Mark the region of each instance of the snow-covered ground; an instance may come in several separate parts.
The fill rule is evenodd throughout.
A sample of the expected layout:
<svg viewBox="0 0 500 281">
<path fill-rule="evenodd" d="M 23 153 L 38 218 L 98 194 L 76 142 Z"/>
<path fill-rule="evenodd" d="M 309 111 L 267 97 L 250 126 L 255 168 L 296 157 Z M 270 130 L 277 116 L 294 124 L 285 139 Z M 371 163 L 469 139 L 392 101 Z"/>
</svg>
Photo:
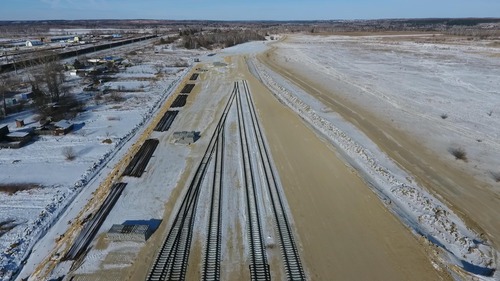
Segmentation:
<svg viewBox="0 0 500 281">
<path fill-rule="evenodd" d="M 177 86 L 181 78 L 186 75 L 188 68 L 169 67 L 180 58 L 190 54 L 184 53 L 176 56 L 173 52 L 171 56 L 155 56 L 151 54 L 141 56 L 140 62 L 122 72 L 115 75 L 117 80 L 107 83 L 101 87 L 121 89 L 124 101 L 103 100 L 97 101 L 91 100 L 87 93 L 79 93 L 79 99 L 87 101 L 86 110 L 70 121 L 75 124 L 75 129 L 66 136 L 41 136 L 33 142 L 20 149 L 0 149 L 0 183 L 5 184 L 36 184 L 41 187 L 11 194 L 0 193 L 0 222 L 11 221 L 15 227 L 0 237 L 0 280 L 9 280 L 21 263 L 26 260 L 36 242 L 45 234 L 68 207 L 78 212 L 78 206 L 83 206 L 86 202 L 85 196 L 80 200 L 76 199 L 81 193 L 89 195 L 88 189 L 98 186 L 100 181 L 110 172 L 115 163 L 127 149 L 156 111 Z M 8 124 L 11 131 L 15 130 L 15 118 L 24 119 L 27 126 L 37 126 L 33 112 L 28 111 L 0 120 L 0 126 Z M 45 250 L 47 255 L 56 237 L 65 232 L 60 227 L 47 239 L 48 243 L 38 246 L 36 250 Z M 62 151 L 68 147 L 72 149 L 76 157 L 73 161 L 67 161 Z M 46 256 L 37 256 L 39 261 Z M 103 142 L 105 139 L 112 143 Z"/>
<path fill-rule="evenodd" d="M 406 40 L 392 36 L 365 36 L 361 37 L 339 36 L 292 36 L 287 41 L 279 43 L 279 56 L 297 69 L 301 69 L 301 65 L 307 65 L 307 69 L 311 69 L 329 79 L 324 83 L 335 92 L 349 93 L 348 97 L 370 109 L 391 122 L 396 126 L 416 136 L 425 136 L 418 138 L 439 155 L 449 157 L 448 149 L 453 148 L 464 148 L 469 162 L 468 168 L 474 169 L 476 175 L 494 184 L 495 180 L 494 174 L 500 174 L 500 144 L 498 140 L 500 134 L 500 49 L 487 42 L 481 42 L 454 44 L 453 42 L 446 44 L 428 43 L 424 39 Z"/>
<path fill-rule="evenodd" d="M 487 60 L 482 53 L 492 52 L 487 46 L 470 47 L 385 41 L 377 37 L 366 37 L 362 40 L 351 37 L 296 37 L 290 43 L 280 42 L 280 56 L 296 66 L 307 63 L 340 83 L 332 83 L 337 90 L 347 92 L 394 120 L 402 127 L 416 121 L 436 125 L 407 128 L 426 135 L 426 140 L 433 149 L 446 151 L 451 144 L 463 146 L 467 150 L 469 161 L 478 165 L 486 176 L 489 165 L 499 165 L 498 144 L 500 116 L 496 111 L 500 86 L 500 63 L 497 56 Z M 8 195 L 0 193 L 0 219 L 12 219 L 20 224 L 0 238 L 0 280 L 7 280 L 29 254 L 38 238 L 47 232 L 46 238 L 38 244 L 20 277 L 27 277 L 54 246 L 54 238 L 64 233 L 67 220 L 74 218 L 126 149 L 130 145 L 157 108 L 187 72 L 173 66 L 179 58 L 187 62 L 194 53 L 165 47 L 161 52 L 117 75 L 117 79 L 106 84 L 111 89 L 123 89 L 126 100 L 119 104 L 89 104 L 89 109 L 73 120 L 77 129 L 69 135 L 61 137 L 45 137 L 19 150 L 0 150 L 0 183 L 39 183 L 43 187 Z M 477 274 L 497 267 L 497 251 L 472 230 L 448 207 L 418 184 L 354 126 L 335 113 L 326 110 L 322 103 L 252 58 L 251 68 L 283 103 L 289 106 L 339 149 L 345 159 L 365 177 L 390 210 L 400 217 L 409 227 L 441 248 L 445 262 Z M 161 138 L 166 141 L 158 149 L 144 179 L 127 179 L 129 184 L 101 229 L 102 233 L 115 223 L 123 223 L 125 217 L 129 220 L 161 219 L 167 200 L 189 160 L 195 150 L 168 143 L 169 133 L 154 133 L 153 137 Z M 220 82 L 229 77 L 222 75 L 221 80 L 210 82 L 209 78 L 201 90 L 216 93 L 208 99 L 194 103 L 186 114 L 193 117 L 173 126 L 173 130 L 204 130 L 212 126 L 217 112 L 216 108 L 230 91 L 231 81 Z M 223 62 L 223 56 L 241 54 L 252 55 L 267 49 L 267 43 L 253 42 L 218 51 L 214 56 L 195 54 L 204 62 Z M 79 273 L 93 273 L 99 266 L 97 261 L 121 245 L 113 245 L 105 251 L 92 250 Z M 62 147 L 73 147 L 77 155 L 75 161 L 67 162 L 61 154 Z M 14 118 L 24 118 L 29 125 L 32 121 L 30 112 L 1 121 L 13 128 Z M 155 76 L 159 68 L 165 74 L 157 84 L 149 80 Z M 66 214 L 57 227 L 49 228 L 64 210 Z M 127 244 L 124 251 L 137 250 L 141 245 Z M 60 277 L 70 270 L 62 263 Z M 224 67 L 213 67 L 221 74 L 228 73 Z M 202 147 L 207 140 L 202 137 L 197 145 Z M 190 112 L 203 112 L 195 118 Z M 146 198 L 141 188 L 149 189 Z M 487 277 L 476 275 L 478 279 L 491 280 Z M 102 143 L 107 138 L 112 140 L 111 144 Z M 449 118 L 441 119 L 441 114 L 447 114 Z M 164 186 L 158 179 L 166 179 Z"/>
<path fill-rule="evenodd" d="M 234 69 L 235 65 L 219 66 L 212 64 L 216 62 L 222 62 L 224 56 L 228 55 L 255 53 L 264 50 L 261 42 L 252 42 L 219 51 L 216 56 L 200 55 L 200 61 L 208 63 L 203 67 L 208 72 L 202 72 L 203 78 L 198 78 L 194 91 L 200 91 L 195 97 L 192 93 L 188 97 L 188 105 L 182 107 L 171 127 L 167 132 L 153 132 L 151 137 L 160 139 L 160 143 L 153 156 L 144 175 L 138 179 L 128 177 L 124 179 L 128 184 L 119 200 L 99 230 L 100 235 L 105 232 L 114 224 L 122 223 L 126 220 L 144 221 L 150 219 L 161 221 L 166 202 L 173 204 L 172 209 L 177 210 L 182 200 L 172 201 L 173 192 L 182 176 L 186 171 L 191 174 L 186 178 L 191 179 L 200 158 L 205 150 L 223 108 L 231 92 L 235 77 L 230 76 L 229 67 Z M 226 200 L 228 211 L 223 213 L 230 222 L 228 228 L 223 230 L 231 241 L 232 246 L 224 245 L 223 255 L 229 257 L 228 264 L 237 263 L 246 257 L 240 250 L 240 244 L 241 238 L 237 230 L 244 229 L 245 219 L 244 210 L 239 203 L 244 201 L 240 191 L 226 191 L 225 198 L 240 198 L 236 201 Z M 102 271 L 103 263 L 99 263 L 96 259 L 104 259 L 117 251 L 113 241 L 107 250 L 92 249 L 86 257 L 80 267 L 70 274 L 93 276 L 101 274 L 107 275 L 110 271 Z M 195 144 L 188 146 L 178 145 L 171 142 L 171 133 L 179 130 L 193 130 L 201 132 L 201 137 Z M 199 211 L 196 220 L 196 240 L 205 241 L 206 219 L 207 212 Z M 209 204 L 210 194 L 202 192 L 200 196 L 200 206 Z M 52 277 L 64 276 L 68 271 L 62 263 Z M 240 158 L 234 157 L 230 166 L 238 167 Z M 238 182 L 234 174 L 228 173 L 228 181 Z M 168 228 L 177 212 L 173 211 L 167 223 Z M 179 198 L 183 197 L 187 188 L 183 187 Z M 230 145 L 234 151 L 239 151 L 234 143 Z M 234 125 L 235 112 L 231 111 Z M 137 251 L 143 245 L 136 245 Z M 205 186 L 210 181 L 205 180 Z M 200 210 L 206 209 L 199 206 Z M 240 234 L 245 235 L 244 231 Z"/>
<path fill-rule="evenodd" d="M 349 37 L 297 37 L 290 39 L 292 43 L 280 43 L 278 55 L 296 66 L 305 64 L 326 74 L 337 83 L 331 83 L 332 87 L 337 86 L 367 103 L 379 111 L 394 119 L 418 118 L 418 122 L 445 122 L 450 123 L 437 126 L 413 126 L 413 130 L 420 130 L 429 137 L 429 130 L 438 130 L 437 138 L 447 146 L 452 138 L 471 152 L 471 160 L 491 165 L 499 163 L 498 153 L 492 155 L 491 151 L 497 151 L 500 117 L 486 114 L 498 103 L 500 80 L 500 60 L 488 60 L 474 53 L 485 47 L 471 51 L 469 57 L 459 56 L 464 50 L 454 50 L 457 46 L 441 50 L 442 46 L 420 46 L 410 42 L 402 42 L 395 47 L 396 51 L 381 51 L 382 46 L 370 38 L 365 41 Z M 408 173 L 400 168 L 367 137 L 336 113 L 325 110 L 325 105 L 257 60 L 251 60 L 250 67 L 281 101 L 295 111 L 333 144 L 337 147 L 346 160 L 360 172 L 390 209 L 417 233 L 441 248 L 443 252 L 442 258 L 448 263 L 456 265 L 474 274 L 486 274 L 497 269 L 497 251 L 472 230 L 451 210 L 437 198 L 416 183 Z M 485 159 L 476 154 L 476 150 L 466 145 L 478 147 L 476 138 L 481 137 L 485 155 L 488 151 L 491 155 Z M 434 58 L 446 54 L 452 57 L 449 62 L 442 65 Z M 449 114 L 451 120 L 442 120 L 440 116 L 443 112 Z M 424 141 L 433 141 L 431 136 Z M 474 62 L 470 68 L 468 62 Z M 493 278 L 499 278 L 497 272 Z M 477 275 L 478 278 L 490 279 Z"/>
<path fill-rule="evenodd" d="M 168 132 L 153 132 L 151 137 L 160 139 L 161 142 L 149 164 L 145 176 L 139 179 L 127 177 L 125 180 L 128 184 L 111 212 L 100 229 L 98 235 L 106 232 L 114 224 L 120 224 L 126 221 L 159 222 L 162 218 L 166 203 L 169 199 L 189 161 L 192 156 L 191 148 L 171 143 L 171 132 L 182 130 L 196 130 L 207 136 L 212 132 L 204 130 L 211 127 L 218 114 L 216 108 L 222 104 L 221 100 L 228 96 L 232 82 L 224 75 L 212 77 L 200 86 L 202 91 L 209 91 L 210 95 L 204 93 L 204 99 L 196 100 L 188 107 L 181 108 L 182 114 L 191 118 L 177 118 Z M 122 133 L 106 124 L 110 123 L 131 124 L 137 123 L 132 117 L 134 112 L 145 120 L 149 119 L 155 110 L 180 82 L 180 78 L 185 76 L 189 69 L 175 66 L 180 61 L 185 62 L 191 60 L 195 56 L 208 63 L 223 60 L 219 55 L 215 58 L 191 51 L 167 47 L 165 52 L 152 54 L 147 51 L 140 55 L 141 59 L 131 59 L 140 63 L 121 72 L 112 81 L 104 83 L 103 88 L 114 89 L 121 89 L 126 100 L 121 103 L 106 107 L 92 105 L 95 109 L 87 111 L 90 116 L 80 116 L 87 123 L 94 124 L 94 129 L 84 126 L 81 130 L 92 139 L 114 138 Z M 135 142 L 143 129 L 142 123 L 136 124 L 139 128 L 119 152 L 112 147 L 113 154 L 104 168 L 97 168 L 98 174 L 76 197 L 58 221 L 37 244 L 19 277 L 28 277 L 49 254 L 54 254 L 55 239 L 65 233 L 69 221 L 74 220 L 100 184 L 112 170 L 114 166 L 124 155 L 129 146 Z M 90 274 L 97 271 L 103 265 L 97 261 L 121 246 L 112 244 L 105 250 L 92 250 L 83 263 L 74 274 Z M 65 276 L 69 271 L 69 263 L 61 263 L 52 273 L 52 277 Z M 137 250 L 144 244 L 140 243 L 126 244 L 123 251 Z M 227 50 L 233 52 L 238 48 L 260 50 L 245 44 Z M 161 99 L 147 101 L 149 96 L 157 92 L 161 93 Z M 203 137 L 196 142 L 199 147 L 204 147 L 208 138 Z M 156 77 L 159 70 L 161 70 L 161 82 L 152 82 L 151 78 Z M 224 67 L 214 67 L 216 73 L 228 73 Z M 99 142 L 89 145 L 93 150 Z M 97 115 L 102 116 L 101 120 L 95 120 Z M 119 266 L 116 264 L 108 264 L 104 266 Z M 192 99 L 190 94 L 188 101 Z"/>
</svg>

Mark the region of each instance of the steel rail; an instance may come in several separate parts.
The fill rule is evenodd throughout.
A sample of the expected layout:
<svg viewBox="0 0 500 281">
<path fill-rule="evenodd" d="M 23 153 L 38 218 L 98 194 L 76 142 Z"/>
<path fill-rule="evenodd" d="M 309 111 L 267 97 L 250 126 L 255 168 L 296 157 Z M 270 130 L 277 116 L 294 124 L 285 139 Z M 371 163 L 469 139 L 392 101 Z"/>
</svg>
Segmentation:
<svg viewBox="0 0 500 281">
<path fill-rule="evenodd" d="M 154 153 L 159 143 L 159 139 L 149 139 L 146 140 L 130 162 L 125 169 L 123 173 L 124 176 L 141 177 Z"/>
<path fill-rule="evenodd" d="M 264 167 L 265 178 L 273 209 L 274 218 L 280 242 L 280 246 L 282 254 L 285 269 L 288 280 L 306 280 L 306 278 L 292 231 L 282 197 L 280 192 L 281 186 L 276 176 L 265 140 L 258 119 L 256 112 L 255 107 L 247 81 L 243 81 L 243 86 L 248 105 L 249 105 L 253 129 L 257 140 L 259 156 Z"/>
<path fill-rule="evenodd" d="M 196 211 L 197 202 L 199 197 L 200 189 L 210 161 L 214 152 L 218 137 L 224 125 L 230 108 L 235 96 L 234 88 L 224 109 L 221 117 L 209 142 L 209 144 L 189 186 L 186 194 L 176 215 L 167 237 L 164 242 L 148 275 L 147 280 L 155 281 L 162 280 L 184 280 L 186 272 Z"/>
<path fill-rule="evenodd" d="M 127 183 L 116 183 L 112 186 L 108 195 L 105 200 L 94 215 L 85 225 L 62 260 L 77 260 L 86 251 L 88 246 L 97 233 L 102 224 L 120 196 Z"/>
<path fill-rule="evenodd" d="M 221 243 L 222 209 L 223 177 L 224 172 L 225 126 L 222 126 L 217 142 L 215 156 L 214 171 L 212 181 L 212 189 L 210 211 L 205 253 L 204 265 L 203 266 L 202 280 L 207 281 L 215 280 L 220 280 Z"/>
<path fill-rule="evenodd" d="M 238 122 L 243 166 L 244 183 L 246 194 L 249 238 L 251 259 L 250 270 L 251 280 L 270 280 L 270 271 L 263 239 L 262 234 L 262 225 L 260 219 L 261 219 L 257 197 L 257 188 L 255 182 L 255 175 L 250 157 L 250 149 L 248 139 L 248 135 L 241 97 L 241 93 L 238 86 L 237 101 Z"/>
</svg>

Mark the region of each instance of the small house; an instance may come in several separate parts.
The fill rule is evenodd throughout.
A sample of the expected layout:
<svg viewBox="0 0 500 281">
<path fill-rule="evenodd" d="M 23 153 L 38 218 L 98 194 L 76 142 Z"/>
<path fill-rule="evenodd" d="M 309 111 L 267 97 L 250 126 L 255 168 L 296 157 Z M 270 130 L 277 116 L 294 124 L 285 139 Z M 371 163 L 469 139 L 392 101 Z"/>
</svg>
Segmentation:
<svg viewBox="0 0 500 281">
<path fill-rule="evenodd" d="M 43 45 L 43 42 L 39 40 L 27 40 L 25 44 L 26 47 L 40 46 Z"/>
<path fill-rule="evenodd" d="M 100 59 L 96 58 L 93 58 L 86 60 L 90 63 L 95 65 L 96 64 L 100 62 Z"/>
<path fill-rule="evenodd" d="M 55 129 L 54 130 L 54 135 L 64 135 L 68 133 L 73 129 L 74 125 L 74 124 L 66 120 L 61 120 L 53 124 Z"/>
<path fill-rule="evenodd" d="M 69 42 L 69 43 L 73 42 L 77 42 L 79 41 L 79 38 L 78 36 L 72 35 L 67 35 L 69 36 L 64 36 L 54 37 L 50 38 L 50 42 L 55 43 L 57 42 L 62 43 Z M 74 41 L 77 40 L 78 40 L 78 41 Z"/>
<path fill-rule="evenodd" d="M 24 130 L 22 131 L 18 131 L 10 132 L 7 136 L 11 141 L 16 142 L 22 142 L 23 144 L 31 140 L 31 131 L 28 131 Z"/>
<path fill-rule="evenodd" d="M 6 125 L 0 128 L 0 148 L 19 148 L 23 146 L 27 143 L 32 139 L 32 129 L 19 131 L 10 132 L 7 125 Z"/>
<path fill-rule="evenodd" d="M 21 93 L 20 96 L 22 100 L 28 100 L 33 98 L 33 92 L 24 92 L 26 93 Z"/>
<path fill-rule="evenodd" d="M 40 135 L 55 135 L 57 136 L 66 134 L 73 130 L 74 126 L 74 124 L 66 120 L 61 120 L 55 123 L 48 120 L 40 120 L 40 127 L 35 128 L 35 134 Z"/>
<path fill-rule="evenodd" d="M 108 69 L 107 66 L 103 65 L 98 65 L 94 67 L 90 70 L 89 74 L 93 75 L 97 75 L 105 73 Z"/>
</svg>

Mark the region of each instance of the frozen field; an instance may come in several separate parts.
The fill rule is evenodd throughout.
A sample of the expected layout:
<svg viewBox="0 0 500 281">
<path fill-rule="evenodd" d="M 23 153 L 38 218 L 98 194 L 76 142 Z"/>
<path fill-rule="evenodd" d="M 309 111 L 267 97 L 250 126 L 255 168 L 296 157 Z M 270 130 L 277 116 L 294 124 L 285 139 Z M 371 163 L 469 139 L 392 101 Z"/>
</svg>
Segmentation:
<svg viewBox="0 0 500 281">
<path fill-rule="evenodd" d="M 445 263 L 454 264 L 473 274 L 492 274 L 497 267 L 497 250 L 492 247 L 483 234 L 470 229 L 466 222 L 444 203 L 451 199 L 438 193 L 437 197 L 417 180 L 403 167 L 380 148 L 380 139 L 370 139 L 360 131 L 360 124 L 347 122 L 330 107 L 332 98 L 340 103 L 347 100 L 378 116 L 417 139 L 441 158 L 452 163 L 468 173 L 488 182 L 488 192 L 481 188 L 481 197 L 486 193 L 498 197 L 497 171 L 500 151 L 498 143 L 500 115 L 495 111 L 499 104 L 500 66 L 498 50 L 485 44 L 433 44 L 387 37 L 307 36 L 289 36 L 286 41 L 277 43 L 277 49 L 271 59 L 284 68 L 276 72 L 255 61 L 254 70 L 279 99 L 290 107 L 338 149 L 343 156 L 365 179 L 384 202 L 399 218 L 419 235 L 423 236 L 443 250 Z M 496 224 L 487 219 L 477 220 L 476 206 L 473 202 L 458 205 L 465 213 L 482 225 L 495 241 Z M 484 201 L 483 215 L 491 218 L 499 215 L 493 199 L 491 203 Z M 476 186 L 461 186 L 451 193 L 474 197 Z M 456 160 L 450 152 L 451 148 L 462 148 L 466 153 L 465 161 Z M 298 74 L 299 78 L 292 78 L 295 84 L 284 78 L 281 73 L 291 76 Z M 262 61 L 271 58 L 263 55 Z M 420 151 L 413 151 L 417 156 Z"/>
<path fill-rule="evenodd" d="M 404 130 L 415 136 L 438 154 L 449 158 L 453 157 L 447 152 L 451 148 L 460 147 L 465 150 L 469 162 L 467 169 L 474 170 L 474 174 L 493 183 L 500 173 L 500 145 L 498 141 L 500 131 L 500 49 L 486 42 L 453 44 L 453 42 L 446 44 L 427 43 L 422 39 L 407 40 L 403 37 L 381 36 L 350 37 L 346 36 L 293 36 L 283 43 L 279 43 L 279 57 L 296 69 L 317 73 L 318 79 L 323 79 L 324 86 L 338 92 L 349 93 L 346 97 L 364 105 L 368 109 L 393 122 L 395 126 Z"/>
</svg>

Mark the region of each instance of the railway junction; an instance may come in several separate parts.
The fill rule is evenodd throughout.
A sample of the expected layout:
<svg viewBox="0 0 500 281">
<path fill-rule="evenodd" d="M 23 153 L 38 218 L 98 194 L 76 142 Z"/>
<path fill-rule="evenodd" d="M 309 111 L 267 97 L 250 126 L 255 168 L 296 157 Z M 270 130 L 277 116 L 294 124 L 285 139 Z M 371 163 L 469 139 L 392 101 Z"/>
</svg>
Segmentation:
<svg viewBox="0 0 500 281">
<path fill-rule="evenodd" d="M 168 233 L 157 253 L 150 253 L 156 256 L 145 280 L 185 280 L 199 269 L 200 273 L 199 278 L 203 280 L 219 280 L 228 278 L 227 274 L 232 266 L 225 261 L 230 251 L 224 242 L 233 239 L 235 234 L 244 239 L 239 239 L 238 248 L 243 250 L 239 258 L 244 278 L 250 280 L 269 280 L 273 278 L 293 280 L 307 280 L 300 256 L 279 176 L 274 166 L 267 142 L 259 122 L 249 85 L 246 79 L 232 82 L 232 87 L 223 100 L 224 106 L 213 131 L 206 130 L 203 136 L 208 143 L 195 171 L 190 177 L 177 200 L 182 202 L 172 213 L 167 221 Z M 86 280 L 91 277 L 87 274 L 79 273 L 78 266 L 85 264 L 85 254 L 91 249 L 90 245 L 105 218 L 99 210 L 85 226 L 63 259 L 79 261 L 73 269 L 72 280 Z M 143 144 L 126 167 L 122 174 L 122 181 L 126 182 L 129 177 L 148 177 L 148 167 L 157 147 L 163 146 L 157 138 L 149 138 Z M 183 118 L 182 111 L 168 109 L 154 127 L 154 134 L 171 134 L 169 130 L 176 118 Z M 169 107 L 177 109 L 186 105 L 186 99 L 193 89 L 195 84 L 186 84 Z M 114 206 L 107 201 L 116 202 L 127 183 L 119 183 L 120 192 L 112 192 L 101 207 L 108 212 Z M 200 252 L 191 250 L 193 239 L 204 237 Z M 243 203 L 239 212 L 234 212 L 232 199 Z M 231 221 L 239 220 L 239 233 L 234 233 Z M 190 264 L 190 260 L 202 260 L 199 265 Z M 179 97 L 183 97 L 183 102 L 179 104 Z M 198 78 L 196 73 L 189 79 Z M 173 132 L 174 137 L 180 132 Z"/>
</svg>

